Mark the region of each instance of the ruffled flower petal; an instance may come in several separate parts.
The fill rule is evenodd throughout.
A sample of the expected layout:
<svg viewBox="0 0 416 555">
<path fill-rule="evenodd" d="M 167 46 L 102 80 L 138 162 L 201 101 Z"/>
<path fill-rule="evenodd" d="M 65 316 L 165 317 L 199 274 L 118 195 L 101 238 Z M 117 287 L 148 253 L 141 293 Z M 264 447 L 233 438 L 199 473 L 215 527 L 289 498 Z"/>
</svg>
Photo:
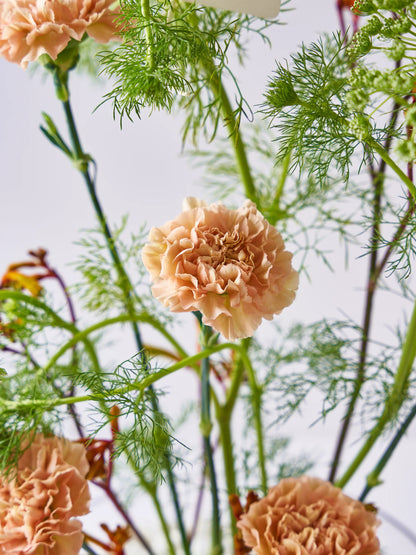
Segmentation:
<svg viewBox="0 0 416 555">
<path fill-rule="evenodd" d="M 116 19 L 117 13 L 113 8 L 115 0 L 3 0 L 0 4 L 0 55 L 9 61 L 17 63 L 25 69 L 29 62 L 37 60 L 42 54 L 48 54 L 53 60 L 64 50 L 71 38 L 80 41 L 86 33 L 100 43 L 105 43 L 116 38 Z"/>
<path fill-rule="evenodd" d="M 229 340 L 252 336 L 263 318 L 270 320 L 294 301 L 298 284 L 298 274 L 291 266 L 292 254 L 286 251 L 282 237 L 262 216 L 253 202 L 247 200 L 239 210 L 230 210 L 220 203 L 209 205 L 191 197 L 184 202 L 184 211 L 177 219 L 151 230 L 148 244 L 143 248 L 142 258 L 154 282 L 152 294 L 173 312 L 200 311 L 203 316 L 203 322 L 221 333 Z"/>
<path fill-rule="evenodd" d="M 85 476 L 89 468 L 84 445 L 77 443 L 73 443 L 57 437 L 45 437 L 41 434 L 37 434 L 34 440 L 20 458 L 16 477 L 12 480 L 0 478 L 0 555 L 76 555 L 80 552 L 83 542 L 82 525 L 74 517 L 89 513 L 90 492 Z"/>
<path fill-rule="evenodd" d="M 276 486 L 270 489 L 267 495 L 250 506 L 247 513 L 243 514 L 237 524 L 241 532 L 245 545 L 259 555 L 380 555 L 380 545 L 375 533 L 379 523 L 374 513 L 368 510 L 364 504 L 349 497 L 330 483 L 319 479 L 304 476 L 299 478 L 288 478 L 283 480 Z"/>
</svg>

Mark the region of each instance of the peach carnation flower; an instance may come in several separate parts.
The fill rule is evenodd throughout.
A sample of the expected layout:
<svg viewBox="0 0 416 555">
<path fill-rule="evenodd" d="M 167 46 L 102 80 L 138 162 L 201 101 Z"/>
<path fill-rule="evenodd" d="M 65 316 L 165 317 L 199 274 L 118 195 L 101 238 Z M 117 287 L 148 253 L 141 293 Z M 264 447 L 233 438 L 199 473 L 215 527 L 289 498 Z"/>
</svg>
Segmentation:
<svg viewBox="0 0 416 555">
<path fill-rule="evenodd" d="M 142 258 L 154 282 L 152 293 L 173 312 L 198 311 L 202 313 L 204 323 L 211 326 L 230 340 L 251 336 L 264 318 L 269 320 L 293 302 L 298 284 L 298 275 L 291 265 L 292 254 L 286 251 L 281 235 L 262 216 L 253 202 L 247 201 L 238 210 L 229 210 L 222 203 L 207 205 L 193 198 L 185 201 L 184 211 L 175 219 L 158 228 L 152 228 L 149 238 L 151 242 L 143 248 Z"/>
<path fill-rule="evenodd" d="M 0 55 L 9 61 L 17 63 L 26 68 L 29 62 L 37 60 L 39 56 L 46 53 L 53 59 L 66 47 L 71 38 L 80 41 L 85 33 L 100 43 L 105 43 L 115 38 L 116 29 L 115 22 L 116 13 L 112 8 L 115 0 L 2 0 L 0 6 Z"/>
<path fill-rule="evenodd" d="M 374 532 L 379 523 L 374 513 L 370 511 L 361 503 L 343 494 L 341 490 L 330 483 L 319 479 L 305 476 L 300 478 L 285 478 L 276 486 L 270 489 L 264 498 L 250 505 L 248 512 L 241 517 L 237 524 L 242 533 L 244 543 L 258 555 L 380 555 L 380 544 Z"/>
<path fill-rule="evenodd" d="M 72 517 L 88 513 L 90 496 L 86 475 L 89 467 L 84 446 L 79 443 L 75 443 L 56 437 L 45 437 L 41 434 L 37 434 L 34 440 L 20 458 L 16 476 L 11 480 L 0 478 L 0 555 L 74 555 L 80 552 L 83 541 L 82 526 L 80 522 Z"/>
</svg>

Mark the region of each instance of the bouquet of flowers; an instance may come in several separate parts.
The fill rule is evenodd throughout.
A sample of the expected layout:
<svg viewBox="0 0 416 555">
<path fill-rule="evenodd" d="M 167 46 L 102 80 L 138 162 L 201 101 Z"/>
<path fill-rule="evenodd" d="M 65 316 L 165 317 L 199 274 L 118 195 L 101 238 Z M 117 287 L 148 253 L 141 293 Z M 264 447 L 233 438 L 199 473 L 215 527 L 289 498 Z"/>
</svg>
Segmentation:
<svg viewBox="0 0 416 555">
<path fill-rule="evenodd" d="M 413 0 L 336 0 L 321 0 L 338 15 L 338 29 L 329 29 L 286 59 L 276 58 L 260 97 L 251 103 L 244 92 L 242 64 L 277 42 L 286 19 L 296 21 L 291 0 L 205 0 L 1 0 L 0 11 L 0 71 L 37 69 L 54 97 L 46 98 L 40 128 L 46 155 L 29 174 L 36 193 L 30 204 L 19 192 L 17 206 L 3 206 L 4 217 L 11 213 L 15 227 L 4 242 L 21 230 L 20 209 L 55 220 L 55 235 L 67 225 L 66 204 L 78 207 L 74 222 L 84 228 L 82 198 L 95 218 L 94 227 L 81 232 L 71 270 L 57 267 L 56 261 L 69 262 L 65 249 L 56 254 L 48 223 L 49 244 L 37 245 L 25 234 L 28 254 L 2 261 L 0 285 L 0 555 L 150 554 L 373 555 L 384 553 L 380 524 L 390 522 L 414 548 L 415 533 L 387 501 L 390 482 L 410 489 L 412 477 L 403 473 L 384 483 L 389 467 L 403 456 L 400 449 L 415 417 L 416 304 L 411 275 L 415 246 L 416 74 L 416 7 Z M 144 163 L 146 138 L 126 141 L 126 152 L 117 152 L 116 136 L 106 137 L 102 162 L 83 147 L 89 124 L 79 123 L 73 93 L 92 77 L 109 92 L 93 90 L 103 114 L 109 105 L 123 135 L 141 127 L 157 129 L 150 174 L 139 173 L 142 186 L 126 203 L 131 216 L 114 225 L 100 193 L 101 167 L 118 172 L 117 156 L 128 155 L 137 170 Z M 199 186 L 181 185 L 165 143 L 160 122 L 170 122 L 176 114 L 182 129 L 173 138 L 199 173 Z M 337 312 L 319 313 L 303 292 L 318 299 L 337 291 Z M 294 449 L 316 428 L 325 438 L 316 449 Z M 361 279 L 353 301 L 360 308 L 355 316 L 348 290 L 351 266 Z M 25 162 L 31 147 L 23 141 L 24 117 L 19 122 L 19 160 Z M 61 203 L 48 205 L 46 181 L 50 177 Z M 141 208 L 141 221 L 132 220 L 136 197 Z M 155 184 L 159 169 L 169 172 L 167 181 Z M 18 188 L 19 168 L 15 172 L 7 187 Z M 48 176 L 55 154 L 59 170 Z M 344 265 L 331 249 L 345 253 Z M 113 198 L 126 204 L 111 184 Z M 86 191 L 67 190 L 83 183 Z"/>
</svg>

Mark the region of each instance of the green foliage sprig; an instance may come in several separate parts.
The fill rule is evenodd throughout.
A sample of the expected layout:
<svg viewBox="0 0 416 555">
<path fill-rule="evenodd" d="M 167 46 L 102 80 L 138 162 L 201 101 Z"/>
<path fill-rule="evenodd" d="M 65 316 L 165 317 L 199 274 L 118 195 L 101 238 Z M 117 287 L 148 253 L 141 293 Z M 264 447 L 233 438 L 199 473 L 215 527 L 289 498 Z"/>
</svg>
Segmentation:
<svg viewBox="0 0 416 555">
<path fill-rule="evenodd" d="M 320 185 L 327 185 L 329 177 L 335 172 L 348 181 L 352 157 L 357 155 L 357 148 L 363 135 L 372 134 L 369 128 L 361 122 L 349 123 L 350 112 L 344 100 L 345 96 L 348 70 L 348 61 L 345 55 L 341 37 L 335 35 L 331 37 L 326 36 L 318 42 L 307 47 L 303 45 L 300 51 L 291 57 L 291 67 L 278 63 L 275 72 L 269 81 L 262 110 L 279 138 L 277 152 L 277 162 L 282 164 L 286 157 L 290 157 L 290 171 L 294 172 L 297 168 L 301 173 L 308 164 L 308 170 Z"/>
<path fill-rule="evenodd" d="M 113 457 L 117 458 L 122 455 L 128 458 L 136 471 L 146 475 L 151 482 L 160 482 L 163 478 L 167 465 L 167 456 L 172 463 L 180 461 L 173 454 L 172 444 L 175 440 L 172 436 L 172 427 L 167 417 L 159 410 L 155 411 L 153 403 L 154 396 L 162 397 L 162 390 L 156 391 L 146 388 L 140 388 L 141 381 L 159 369 L 142 360 L 144 356 L 140 353 L 123 362 L 113 372 L 103 372 L 99 374 L 92 372 L 78 374 L 74 380 L 75 384 L 101 400 L 100 407 L 103 414 L 102 423 L 97 420 L 89 425 L 89 433 L 92 438 L 106 425 L 111 418 L 109 411 L 113 405 L 120 408 L 120 417 L 121 427 L 117 434 Z"/>
<path fill-rule="evenodd" d="M 155 3 L 144 0 L 123 0 L 120 20 L 122 44 L 112 52 L 106 52 L 100 57 L 105 73 L 115 79 L 117 85 L 105 97 L 113 102 L 114 112 L 119 114 L 121 122 L 124 117 L 131 118 L 135 113 L 139 118 L 143 108 L 171 110 L 175 102 L 187 111 L 183 137 L 190 134 L 195 141 L 201 130 L 205 130 L 211 124 L 211 138 L 215 135 L 223 103 L 217 87 L 213 88 L 212 83 L 221 80 L 222 76 L 229 77 L 234 87 L 236 99 L 235 113 L 237 121 L 243 110 L 247 111 L 246 103 L 228 60 L 228 51 L 231 45 L 243 60 L 244 44 L 243 35 L 249 32 L 256 32 L 267 42 L 266 30 L 273 22 L 224 11 L 196 7 L 192 4 L 167 0 Z"/>
</svg>

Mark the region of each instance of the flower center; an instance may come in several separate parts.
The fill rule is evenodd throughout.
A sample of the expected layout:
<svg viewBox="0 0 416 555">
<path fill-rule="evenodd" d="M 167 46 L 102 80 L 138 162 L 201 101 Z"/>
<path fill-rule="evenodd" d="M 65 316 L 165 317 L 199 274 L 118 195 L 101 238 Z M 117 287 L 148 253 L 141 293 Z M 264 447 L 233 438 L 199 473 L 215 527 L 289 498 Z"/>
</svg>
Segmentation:
<svg viewBox="0 0 416 555">
<path fill-rule="evenodd" d="M 246 252 L 244 248 L 245 238 L 236 228 L 231 232 L 223 232 L 217 228 L 213 228 L 207 238 L 207 242 L 211 248 L 209 264 L 215 268 L 222 265 L 234 262 L 250 264 L 252 261 L 252 254 Z"/>
</svg>

